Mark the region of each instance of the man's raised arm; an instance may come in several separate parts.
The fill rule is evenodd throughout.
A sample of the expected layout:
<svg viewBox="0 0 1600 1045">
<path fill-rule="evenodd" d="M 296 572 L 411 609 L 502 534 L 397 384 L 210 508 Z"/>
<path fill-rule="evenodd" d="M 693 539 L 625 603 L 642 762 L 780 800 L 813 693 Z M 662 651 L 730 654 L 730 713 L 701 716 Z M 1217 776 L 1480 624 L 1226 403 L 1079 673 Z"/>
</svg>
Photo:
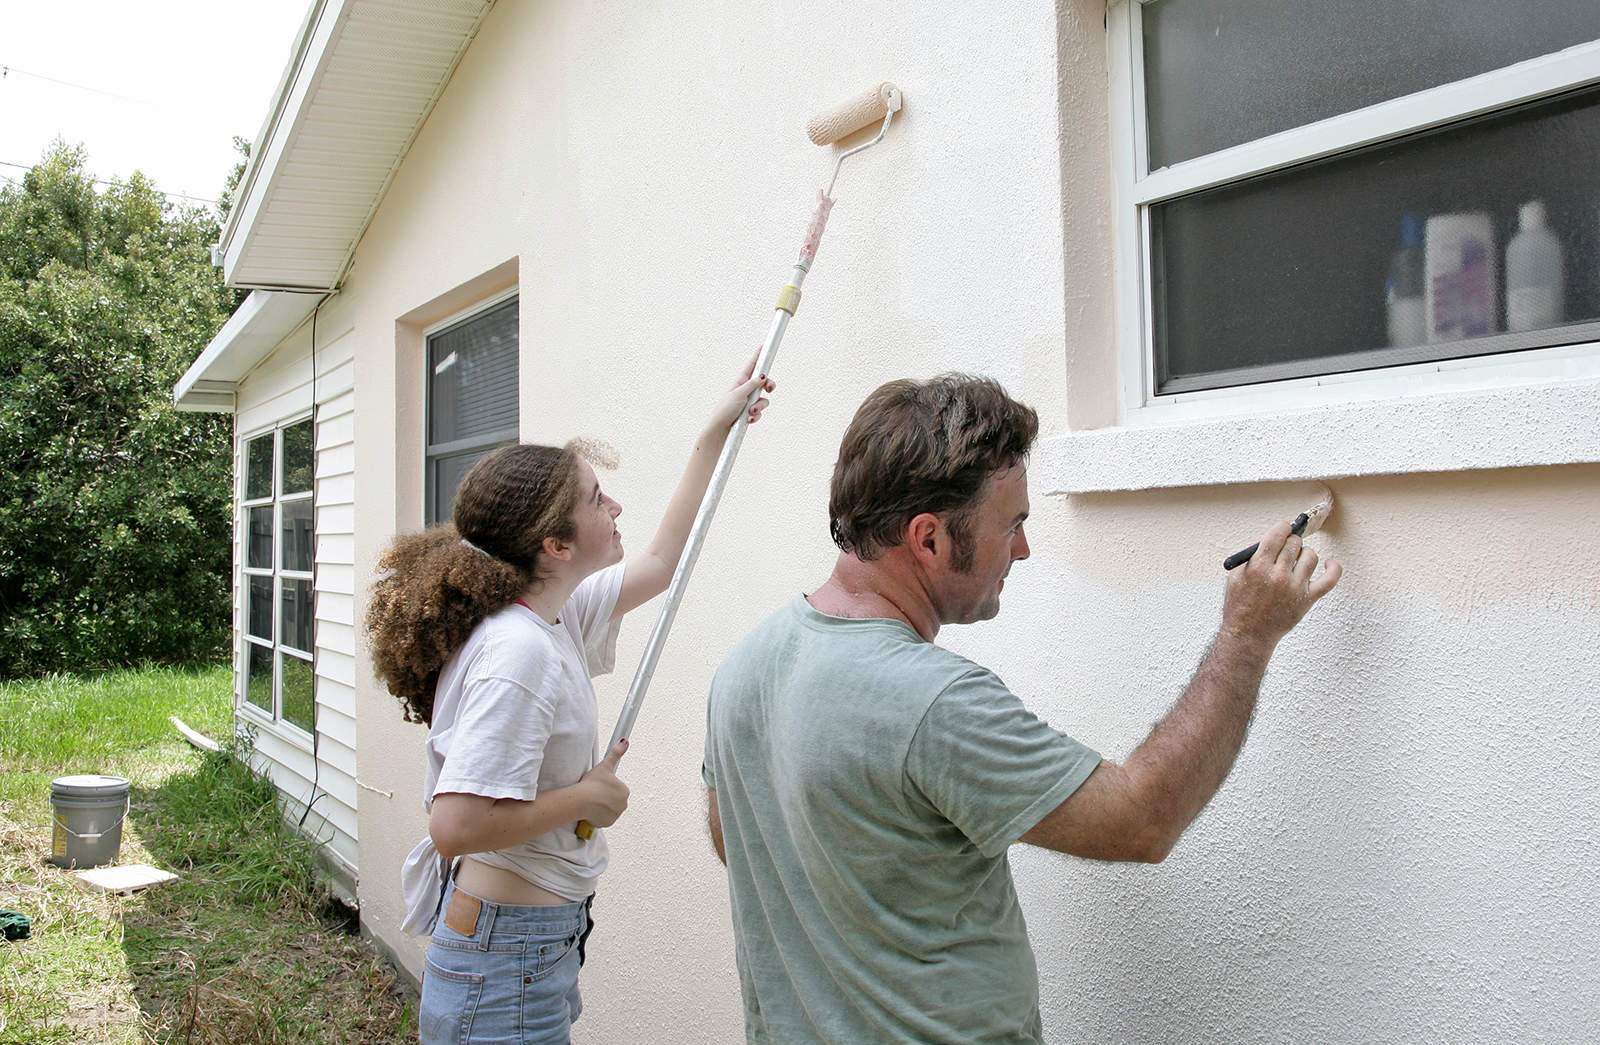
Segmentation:
<svg viewBox="0 0 1600 1045">
<path fill-rule="evenodd" d="M 1228 575 L 1222 625 L 1180 699 L 1122 765 L 1105 760 L 1076 792 L 1021 837 L 1024 842 L 1090 859 L 1161 862 L 1228 776 L 1245 739 L 1267 665 L 1277 644 L 1340 579 L 1341 566 L 1330 559 L 1321 575 L 1313 578 L 1318 556 L 1282 523 L 1266 533 L 1254 558 Z"/>
</svg>

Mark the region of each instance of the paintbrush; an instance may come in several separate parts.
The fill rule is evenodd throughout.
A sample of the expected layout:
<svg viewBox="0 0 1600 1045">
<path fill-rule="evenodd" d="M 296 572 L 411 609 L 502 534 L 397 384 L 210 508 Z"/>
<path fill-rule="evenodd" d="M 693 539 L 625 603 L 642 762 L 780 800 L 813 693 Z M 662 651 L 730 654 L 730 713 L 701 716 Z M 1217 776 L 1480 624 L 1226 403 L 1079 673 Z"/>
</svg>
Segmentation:
<svg viewBox="0 0 1600 1045">
<path fill-rule="evenodd" d="M 1320 529 L 1333 509 L 1334 498 L 1331 490 L 1324 488 L 1324 498 L 1312 507 L 1296 516 L 1291 524 L 1290 531 L 1292 535 L 1309 536 Z M 1232 554 L 1225 559 L 1223 564 L 1225 570 L 1231 570 L 1250 560 L 1259 548 L 1259 541 Z"/>
</svg>

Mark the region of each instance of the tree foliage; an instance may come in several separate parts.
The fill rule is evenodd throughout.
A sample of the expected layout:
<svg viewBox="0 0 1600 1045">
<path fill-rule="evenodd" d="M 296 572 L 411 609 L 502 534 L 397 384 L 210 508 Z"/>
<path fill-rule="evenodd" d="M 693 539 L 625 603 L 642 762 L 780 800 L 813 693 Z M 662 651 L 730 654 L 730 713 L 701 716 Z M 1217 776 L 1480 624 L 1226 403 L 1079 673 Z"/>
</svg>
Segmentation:
<svg viewBox="0 0 1600 1045">
<path fill-rule="evenodd" d="M 230 624 L 231 496 L 231 417 L 179 412 L 172 406 L 172 387 L 237 303 L 208 257 L 218 233 L 215 213 L 170 205 L 142 175 L 97 192 L 81 149 L 57 144 L 18 183 L 0 187 L 0 677 L 151 662 L 184 662 L 215 656 L 226 647 Z"/>
</svg>

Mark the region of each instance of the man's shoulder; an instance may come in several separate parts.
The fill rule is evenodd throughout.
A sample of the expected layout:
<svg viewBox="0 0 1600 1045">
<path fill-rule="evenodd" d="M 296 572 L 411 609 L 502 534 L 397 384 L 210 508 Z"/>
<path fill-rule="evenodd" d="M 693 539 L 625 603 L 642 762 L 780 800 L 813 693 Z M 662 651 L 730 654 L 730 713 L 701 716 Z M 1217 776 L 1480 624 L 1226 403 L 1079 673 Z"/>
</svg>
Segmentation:
<svg viewBox="0 0 1600 1045">
<path fill-rule="evenodd" d="M 734 645 L 717 673 L 732 679 L 763 670 L 776 661 L 791 662 L 802 655 L 812 666 L 841 672 L 877 675 L 880 681 L 900 680 L 909 688 L 936 693 L 951 683 L 970 676 L 993 676 L 986 668 L 960 655 L 921 638 L 909 626 L 897 621 L 877 618 L 865 619 L 834 617 L 814 611 L 803 596 L 798 596 L 769 613 Z"/>
<path fill-rule="evenodd" d="M 785 637 L 800 629 L 800 622 L 792 600 L 773 609 L 737 641 L 725 657 L 718 671 L 718 675 L 728 672 L 742 670 L 772 655 L 775 649 L 783 645 Z"/>
</svg>

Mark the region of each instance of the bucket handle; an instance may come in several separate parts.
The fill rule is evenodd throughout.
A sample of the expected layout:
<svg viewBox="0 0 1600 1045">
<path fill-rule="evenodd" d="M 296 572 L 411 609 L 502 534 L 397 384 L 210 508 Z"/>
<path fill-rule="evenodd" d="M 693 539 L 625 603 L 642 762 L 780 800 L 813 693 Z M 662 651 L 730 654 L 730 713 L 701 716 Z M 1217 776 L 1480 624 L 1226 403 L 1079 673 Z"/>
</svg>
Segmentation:
<svg viewBox="0 0 1600 1045">
<path fill-rule="evenodd" d="M 123 822 L 130 809 L 132 796 L 125 798 L 123 810 L 114 823 L 109 825 L 99 832 L 90 832 L 80 833 L 72 830 L 66 823 L 65 817 L 59 811 L 55 815 L 55 826 L 74 838 L 91 843 L 96 842 L 105 834 L 119 827 Z"/>
</svg>

